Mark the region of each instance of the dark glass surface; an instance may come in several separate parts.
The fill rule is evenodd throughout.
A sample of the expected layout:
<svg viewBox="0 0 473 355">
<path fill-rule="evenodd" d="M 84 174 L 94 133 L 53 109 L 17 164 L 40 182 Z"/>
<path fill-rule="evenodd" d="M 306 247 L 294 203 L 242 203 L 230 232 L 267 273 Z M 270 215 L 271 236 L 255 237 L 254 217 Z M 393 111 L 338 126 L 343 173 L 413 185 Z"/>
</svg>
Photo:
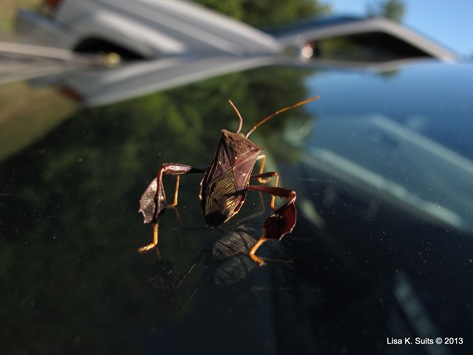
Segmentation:
<svg viewBox="0 0 473 355">
<path fill-rule="evenodd" d="M 366 354 L 471 354 L 471 331 L 473 324 L 473 245 L 472 241 L 473 175 L 472 113 L 473 69 L 470 65 L 451 65 L 426 61 L 385 75 L 358 72 L 308 71 L 280 67 L 252 70 L 105 107 L 81 109 L 48 134 L 0 162 L 0 218 L 1 342 L 5 353 L 73 354 L 77 353 L 176 354 L 320 354 L 343 353 Z M 261 226 L 270 210 L 266 196 L 263 210 L 259 193 L 250 193 L 240 213 L 220 229 L 206 228 L 198 198 L 201 175 L 182 176 L 178 208 L 168 210 L 160 220 L 159 253 L 138 254 L 135 249 L 151 241 L 151 229 L 137 212 L 139 198 L 163 162 L 177 162 L 205 169 L 213 157 L 222 128 L 235 130 L 238 122 L 226 99 L 231 98 L 244 116 L 244 131 L 275 110 L 318 94 L 323 98 L 280 115 L 260 127 L 250 138 L 266 150 L 268 170 L 279 171 L 281 185 L 297 191 L 298 221 L 295 230 L 280 242 L 267 242 L 258 253 L 268 259 L 267 265 L 258 268 L 246 255 L 249 243 L 261 235 Z M 405 339 L 463 338 L 463 345 L 391 345 L 392 339 Z M 173 195 L 174 177 L 165 177 L 167 196 Z M 237 249 L 236 255 L 230 255 L 227 249 Z"/>
</svg>

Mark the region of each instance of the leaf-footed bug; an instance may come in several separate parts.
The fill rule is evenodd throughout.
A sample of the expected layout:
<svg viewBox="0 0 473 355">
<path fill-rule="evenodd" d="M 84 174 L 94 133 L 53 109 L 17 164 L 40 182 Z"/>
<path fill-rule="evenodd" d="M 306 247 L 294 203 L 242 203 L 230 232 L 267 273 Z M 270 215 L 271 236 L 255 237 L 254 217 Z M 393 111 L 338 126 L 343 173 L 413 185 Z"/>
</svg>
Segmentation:
<svg viewBox="0 0 473 355">
<path fill-rule="evenodd" d="M 167 207 L 177 206 L 178 200 L 178 193 L 180 174 L 202 173 L 204 176 L 201 182 L 199 196 L 207 225 L 211 227 L 217 227 L 224 223 L 238 213 L 245 200 L 248 190 L 258 191 L 272 195 L 271 207 L 275 209 L 274 202 L 276 196 L 286 199 L 286 203 L 271 213 L 264 223 L 262 236 L 249 252 L 252 259 L 260 265 L 264 264 L 263 260 L 255 254 L 258 248 L 268 239 L 280 239 L 292 231 L 296 223 L 296 209 L 295 205 L 296 195 L 295 191 L 277 186 L 279 176 L 277 172 L 263 172 L 265 156 L 261 154 L 263 150 L 248 138 L 258 127 L 278 114 L 317 99 L 318 95 L 279 110 L 268 116 L 252 127 L 246 134 L 240 133 L 243 122 L 242 117 L 235 105 L 229 100 L 239 119 L 239 127 L 235 133 L 222 129 L 222 135 L 215 156 L 208 169 L 200 169 L 187 165 L 176 163 L 164 163 L 158 171 L 157 176 L 150 184 L 140 199 L 140 207 L 139 212 L 143 213 L 144 223 L 153 223 L 153 242 L 138 249 L 140 253 L 150 250 L 158 245 L 158 225 L 159 219 Z M 167 204 L 163 184 L 163 174 L 176 175 L 176 183 L 173 204 Z M 259 182 L 264 183 L 266 178 L 275 178 L 274 186 L 256 185 L 250 185 L 250 179 L 256 178 Z M 262 159 L 260 173 L 252 174 L 256 161 Z"/>
</svg>

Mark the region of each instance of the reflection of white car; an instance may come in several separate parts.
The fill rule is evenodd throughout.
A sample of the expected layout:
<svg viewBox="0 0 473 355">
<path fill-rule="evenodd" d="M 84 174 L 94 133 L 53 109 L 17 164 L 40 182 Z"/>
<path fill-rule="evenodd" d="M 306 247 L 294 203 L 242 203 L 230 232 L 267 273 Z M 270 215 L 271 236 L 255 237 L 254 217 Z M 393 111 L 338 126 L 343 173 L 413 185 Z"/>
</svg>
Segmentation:
<svg viewBox="0 0 473 355">
<path fill-rule="evenodd" d="M 45 1 L 41 12 L 21 10 L 17 17 L 17 35 L 31 44 L 84 53 L 117 53 L 124 59 L 147 59 L 136 61 L 127 61 L 118 67 L 88 70 L 74 65 L 64 65 L 64 71 L 59 65 L 54 68 L 59 75 L 46 81 L 53 80 L 85 105 L 100 105 L 171 88 L 207 78 L 245 69 L 275 64 L 292 64 L 309 67 L 344 67 L 382 71 L 393 70 L 408 61 L 428 57 L 449 61 L 457 60 L 455 54 L 395 22 L 383 18 L 363 19 L 344 17 L 333 17 L 301 22 L 291 26 L 264 32 L 190 2 L 175 0 L 63 0 L 59 1 Z M 324 42 L 336 38 L 342 38 L 351 44 L 342 54 L 335 57 L 324 55 Z M 48 67 L 44 75 L 50 75 L 52 71 Z M 41 75 L 35 70 L 30 77 Z M 352 57 L 353 52 L 364 56 Z M 36 84 L 46 82 L 40 79 Z"/>
<path fill-rule="evenodd" d="M 172 56 L 201 57 L 229 55 L 234 56 L 257 56 L 280 53 L 287 48 L 296 48 L 296 51 L 283 51 L 299 57 L 310 57 L 312 53 L 310 47 L 330 38 L 341 37 L 348 38 L 372 46 L 374 41 L 377 48 L 396 50 L 394 57 L 430 56 L 444 60 L 455 60 L 456 55 L 418 34 L 394 22 L 383 18 L 363 19 L 344 17 L 329 18 L 313 21 L 306 21 L 267 33 L 205 8 L 191 2 L 175 0 L 61 0 L 59 1 L 44 1 L 40 12 L 22 10 L 18 13 L 16 26 L 18 35 L 32 44 L 84 52 L 116 52 L 127 58 L 159 58 Z"/>
<path fill-rule="evenodd" d="M 75 50 L 83 52 L 106 51 L 113 51 L 132 58 L 156 58 L 168 56 L 181 56 L 196 55 L 201 56 L 229 54 L 238 56 L 274 53 L 279 50 L 279 44 L 273 37 L 242 23 L 190 2 L 171 0 L 86 0 L 77 1 L 63 0 L 44 3 L 42 13 L 20 10 L 17 20 L 17 33 L 35 44 Z M 57 4 L 53 9 L 48 3 Z"/>
</svg>

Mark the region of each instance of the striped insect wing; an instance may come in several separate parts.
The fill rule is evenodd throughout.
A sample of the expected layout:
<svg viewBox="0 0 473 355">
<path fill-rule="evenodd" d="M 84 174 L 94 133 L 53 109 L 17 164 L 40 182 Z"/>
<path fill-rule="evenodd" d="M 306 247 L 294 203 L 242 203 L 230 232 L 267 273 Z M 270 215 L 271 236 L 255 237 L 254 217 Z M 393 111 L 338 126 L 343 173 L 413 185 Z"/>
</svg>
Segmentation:
<svg viewBox="0 0 473 355">
<path fill-rule="evenodd" d="M 214 227 L 218 226 L 224 223 L 238 212 L 245 199 L 250 177 L 256 161 L 262 149 L 246 138 L 243 135 L 222 130 L 222 137 L 219 143 L 215 157 L 201 183 L 201 202 L 207 224 Z"/>
</svg>

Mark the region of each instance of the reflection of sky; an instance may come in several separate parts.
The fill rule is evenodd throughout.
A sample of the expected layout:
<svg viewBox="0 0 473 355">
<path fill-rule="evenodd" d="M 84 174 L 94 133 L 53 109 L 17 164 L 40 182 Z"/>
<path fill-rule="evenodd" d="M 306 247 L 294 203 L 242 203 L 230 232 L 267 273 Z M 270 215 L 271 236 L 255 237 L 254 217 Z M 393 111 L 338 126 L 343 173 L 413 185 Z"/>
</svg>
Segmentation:
<svg viewBox="0 0 473 355">
<path fill-rule="evenodd" d="M 462 229 L 472 229 L 471 218 L 473 203 L 471 196 L 473 189 L 473 146 L 471 138 L 473 105 L 468 97 L 473 90 L 473 66 L 430 64 L 423 66 L 414 66 L 385 77 L 374 74 L 349 72 L 337 73 L 329 72 L 316 74 L 307 82 L 312 89 L 311 94 L 318 94 L 322 97 L 312 108 L 318 118 L 309 148 L 310 159 L 324 162 L 326 168 L 356 187 L 391 198 L 395 202 Z"/>
<path fill-rule="evenodd" d="M 473 90 L 473 65 L 452 65 L 431 63 L 411 66 L 394 73 L 389 76 L 380 76 L 374 73 L 340 72 L 319 72 L 307 81 L 313 95 L 320 95 L 321 99 L 316 104 L 310 106 L 320 115 L 338 115 L 346 113 L 353 115 L 378 113 L 409 127 L 441 144 L 463 155 L 473 158 L 473 146 L 471 142 L 473 102 L 470 97 Z"/>
<path fill-rule="evenodd" d="M 453 2 L 445 1 L 416 0 L 414 1 L 404 1 L 406 10 L 403 22 L 405 25 L 463 55 L 467 55 L 471 56 L 473 53 L 473 44 L 471 40 L 472 29 L 471 28 L 471 15 L 473 11 L 473 2 L 470 0 L 457 0 Z M 366 13 L 367 3 L 377 3 L 372 0 L 329 0 L 326 2 L 332 4 L 332 9 L 335 14 L 346 14 L 363 15 Z"/>
<path fill-rule="evenodd" d="M 311 165 L 311 159 L 322 161 L 328 171 L 334 169 L 332 173 L 356 188 L 362 189 L 414 211 L 434 218 L 459 229 L 472 230 L 471 218 L 473 203 L 470 192 L 473 191 L 473 162 L 463 157 L 406 127 L 398 124 L 386 117 L 380 116 L 359 116 L 345 115 L 341 117 L 323 117 L 319 120 L 310 142 L 309 155 L 307 163 Z"/>
</svg>

